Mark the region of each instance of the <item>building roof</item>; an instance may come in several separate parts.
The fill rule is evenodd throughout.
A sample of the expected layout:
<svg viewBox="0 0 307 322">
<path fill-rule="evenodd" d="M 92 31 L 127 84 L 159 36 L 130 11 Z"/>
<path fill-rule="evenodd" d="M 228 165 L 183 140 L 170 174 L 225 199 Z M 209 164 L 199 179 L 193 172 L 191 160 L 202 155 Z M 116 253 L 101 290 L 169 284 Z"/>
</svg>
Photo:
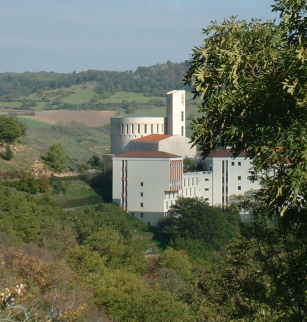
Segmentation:
<svg viewBox="0 0 307 322">
<path fill-rule="evenodd" d="M 210 154 L 206 157 L 213 158 L 217 158 L 228 157 L 232 158 L 234 157 L 232 151 L 231 153 L 231 149 L 227 148 L 219 148 L 214 151 L 210 152 Z M 236 156 L 238 157 L 242 157 L 246 158 L 247 156 L 247 154 L 245 150 L 238 155 Z"/>
<path fill-rule="evenodd" d="M 167 152 L 161 151 L 132 151 L 122 154 L 118 155 L 115 157 L 126 158 L 180 158 L 180 156 L 172 154 Z"/>
<path fill-rule="evenodd" d="M 165 134 L 149 134 L 151 135 L 147 135 L 147 136 L 132 140 L 134 141 L 138 141 L 153 142 L 158 142 L 172 136 L 173 135 Z"/>
</svg>

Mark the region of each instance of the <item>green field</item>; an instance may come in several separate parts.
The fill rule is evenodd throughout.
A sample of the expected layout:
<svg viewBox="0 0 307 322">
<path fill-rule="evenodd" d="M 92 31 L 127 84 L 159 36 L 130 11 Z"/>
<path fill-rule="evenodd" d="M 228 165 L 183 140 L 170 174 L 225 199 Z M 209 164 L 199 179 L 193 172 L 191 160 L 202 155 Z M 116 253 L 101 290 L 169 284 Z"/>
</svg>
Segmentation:
<svg viewBox="0 0 307 322">
<path fill-rule="evenodd" d="M 45 128 L 52 127 L 52 124 L 47 123 L 33 120 L 21 117 L 18 117 L 19 120 L 25 124 L 29 128 Z"/>
<path fill-rule="evenodd" d="M 0 102 L 0 108 L 23 108 L 21 107 L 22 103 L 23 102 Z"/>
<path fill-rule="evenodd" d="M 145 97 L 143 93 L 125 92 L 119 92 L 115 94 L 106 99 L 100 100 L 101 102 L 106 103 L 118 103 L 120 104 L 123 100 L 127 100 L 129 102 L 136 101 L 137 104 L 144 104 L 148 103 L 151 99 L 160 99 L 165 100 L 165 98 L 157 97 Z"/>
</svg>

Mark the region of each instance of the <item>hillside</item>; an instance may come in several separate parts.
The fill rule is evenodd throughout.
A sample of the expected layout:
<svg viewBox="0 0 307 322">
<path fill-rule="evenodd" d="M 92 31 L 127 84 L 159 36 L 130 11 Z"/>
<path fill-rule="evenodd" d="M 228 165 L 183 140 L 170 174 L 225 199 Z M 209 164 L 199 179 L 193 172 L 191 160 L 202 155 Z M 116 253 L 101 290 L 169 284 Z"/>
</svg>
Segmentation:
<svg viewBox="0 0 307 322">
<path fill-rule="evenodd" d="M 143 93 L 147 97 L 154 97 L 152 96 L 164 97 L 166 92 L 172 89 L 183 89 L 183 78 L 188 68 L 187 62 L 178 64 L 167 62 L 166 64 L 156 65 L 148 67 L 140 67 L 135 71 L 118 72 L 112 71 L 100 71 L 90 70 L 85 72 L 65 74 L 40 72 L 36 73 L 25 72 L 20 74 L 14 73 L 4 73 L 0 74 L 0 101 L 10 103 L 8 106 L 12 108 L 20 107 L 17 103 L 22 102 L 23 107 L 36 107 L 38 103 L 45 103 L 50 102 L 54 105 L 59 105 L 59 102 L 52 102 L 55 99 L 62 99 L 63 103 L 75 105 L 88 102 L 95 93 L 95 99 L 105 99 L 118 92 L 124 92 Z M 82 95 L 84 101 L 80 103 L 80 97 L 76 99 L 76 86 L 85 85 Z M 111 104 L 111 102 L 106 103 Z"/>
</svg>

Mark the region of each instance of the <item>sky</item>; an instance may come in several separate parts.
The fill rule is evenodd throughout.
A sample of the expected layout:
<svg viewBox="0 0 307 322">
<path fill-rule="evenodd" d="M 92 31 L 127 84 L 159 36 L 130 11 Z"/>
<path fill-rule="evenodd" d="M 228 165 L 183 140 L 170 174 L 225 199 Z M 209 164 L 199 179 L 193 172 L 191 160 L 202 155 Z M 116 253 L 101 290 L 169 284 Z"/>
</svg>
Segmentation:
<svg viewBox="0 0 307 322">
<path fill-rule="evenodd" d="M 265 20 L 277 18 L 277 14 L 270 11 L 274 0 L 107 0 L 0 0 L 0 73 L 7 72 L 36 72 L 40 71 L 68 73 L 86 71 L 90 69 L 101 70 L 123 71 L 130 70 L 134 71 L 140 66 L 148 66 L 165 63 L 169 60 L 176 63 L 182 62 L 189 59 L 192 52 L 193 47 L 201 45 L 203 38 L 202 29 L 207 27 L 213 20 L 222 21 L 234 15 L 241 19 L 261 18 Z"/>
</svg>

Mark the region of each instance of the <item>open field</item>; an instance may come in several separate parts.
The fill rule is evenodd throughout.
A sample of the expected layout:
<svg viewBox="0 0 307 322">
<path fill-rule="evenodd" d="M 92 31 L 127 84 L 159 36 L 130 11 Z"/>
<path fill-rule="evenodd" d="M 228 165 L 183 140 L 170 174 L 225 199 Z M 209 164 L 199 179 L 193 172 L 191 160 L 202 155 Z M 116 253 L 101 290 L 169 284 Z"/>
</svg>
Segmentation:
<svg viewBox="0 0 307 322">
<path fill-rule="evenodd" d="M 52 127 L 52 124 L 44 122 L 42 122 L 30 119 L 23 117 L 18 117 L 18 119 L 22 122 L 29 128 L 39 128 Z"/>
<path fill-rule="evenodd" d="M 58 122 L 62 122 L 66 123 L 69 122 L 74 121 L 83 123 L 90 127 L 102 126 L 110 123 L 110 117 L 115 116 L 116 111 L 104 111 L 82 110 L 78 111 L 68 110 L 51 110 L 49 111 L 36 111 L 34 116 L 24 116 L 23 118 L 51 124 L 55 124 Z"/>
</svg>

